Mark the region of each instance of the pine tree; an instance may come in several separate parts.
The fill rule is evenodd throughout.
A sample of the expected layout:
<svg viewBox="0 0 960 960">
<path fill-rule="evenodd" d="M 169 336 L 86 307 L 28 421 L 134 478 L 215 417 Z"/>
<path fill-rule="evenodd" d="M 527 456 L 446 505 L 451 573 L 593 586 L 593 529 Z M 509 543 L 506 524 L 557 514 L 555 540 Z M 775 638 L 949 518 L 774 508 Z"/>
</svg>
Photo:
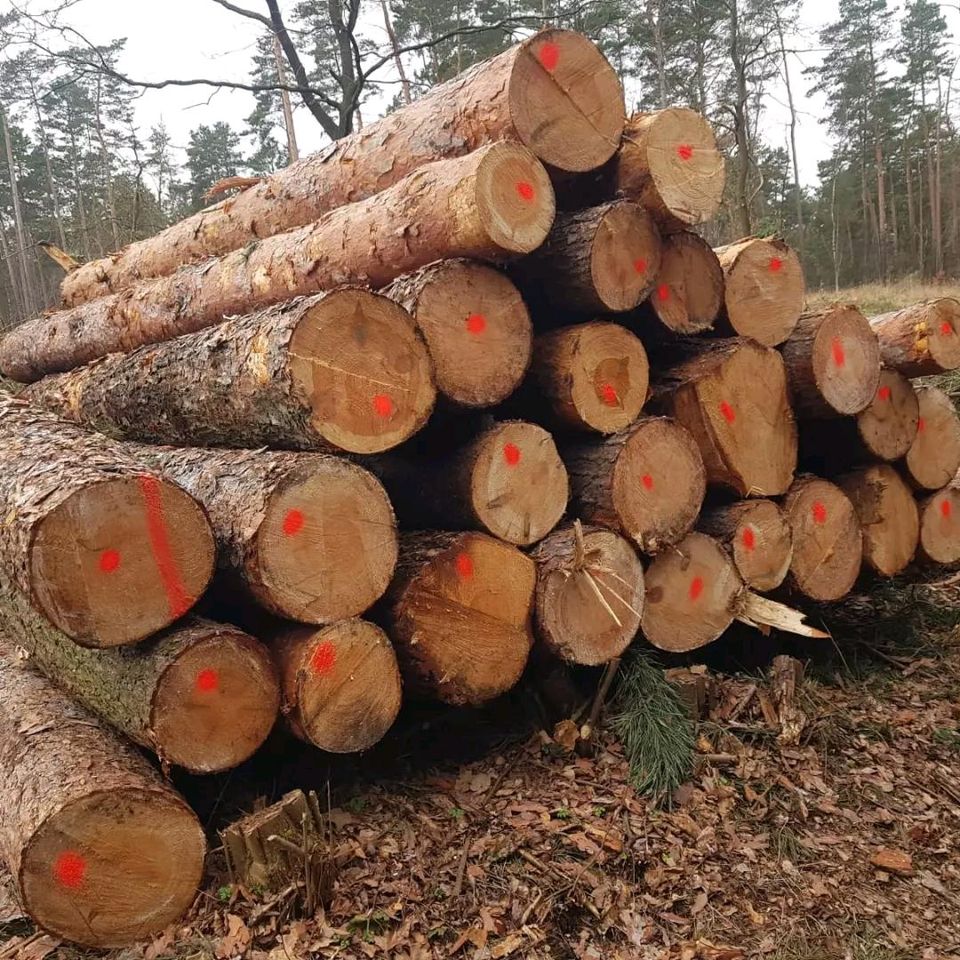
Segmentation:
<svg viewBox="0 0 960 960">
<path fill-rule="evenodd" d="M 251 171 L 258 175 L 268 174 L 290 162 L 289 155 L 277 132 L 283 128 L 283 112 L 280 90 L 268 89 L 254 92 L 255 108 L 246 120 L 248 127 L 246 133 L 254 138 L 255 149 L 248 162 Z M 277 61 L 274 50 L 275 36 L 272 31 L 266 31 L 258 37 L 251 75 L 251 83 L 266 86 L 278 83 Z"/>
<path fill-rule="evenodd" d="M 240 150 L 240 137 L 227 122 L 219 121 L 212 126 L 201 125 L 191 132 L 187 153 L 187 168 L 190 176 L 187 188 L 191 208 L 194 212 L 206 205 L 205 194 L 220 180 L 237 175 L 243 164 L 243 159 Z"/>
</svg>

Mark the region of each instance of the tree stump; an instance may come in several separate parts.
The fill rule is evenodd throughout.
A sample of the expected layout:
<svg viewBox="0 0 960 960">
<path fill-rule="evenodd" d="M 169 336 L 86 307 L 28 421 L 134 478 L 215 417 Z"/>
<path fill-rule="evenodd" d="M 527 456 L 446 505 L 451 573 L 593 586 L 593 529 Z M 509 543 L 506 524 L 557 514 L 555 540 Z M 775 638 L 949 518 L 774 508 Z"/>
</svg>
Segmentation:
<svg viewBox="0 0 960 960">
<path fill-rule="evenodd" d="M 960 301 L 953 298 L 940 298 L 870 318 L 870 322 L 879 339 L 882 360 L 885 365 L 898 370 L 907 377 L 930 376 L 960 368 Z"/>
<path fill-rule="evenodd" d="M 931 385 L 923 385 L 916 388 L 918 403 L 918 421 L 916 435 L 904 459 L 903 466 L 910 481 L 921 490 L 937 490 L 951 482 L 960 468 L 960 418 L 950 397 L 940 389 Z"/>
</svg>

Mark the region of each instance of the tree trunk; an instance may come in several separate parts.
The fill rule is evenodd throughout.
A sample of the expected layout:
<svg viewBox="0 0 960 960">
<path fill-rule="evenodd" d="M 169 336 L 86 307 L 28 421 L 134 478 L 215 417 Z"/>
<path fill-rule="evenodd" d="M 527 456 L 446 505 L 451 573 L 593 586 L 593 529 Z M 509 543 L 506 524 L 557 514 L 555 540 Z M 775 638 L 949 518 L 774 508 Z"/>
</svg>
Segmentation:
<svg viewBox="0 0 960 960">
<path fill-rule="evenodd" d="M 626 311 L 635 308 L 651 291 L 661 264 L 661 240 L 654 222 L 642 207 L 628 200 L 618 200 L 595 207 L 558 215 L 543 246 L 517 263 L 511 273 L 528 298 L 552 310 L 589 314 Z"/>
<path fill-rule="evenodd" d="M 702 504 L 706 488 L 706 477 L 702 459 L 693 437 L 681 425 L 670 419 L 646 417 L 640 419 L 625 430 L 610 437 L 571 442 L 560 448 L 569 473 L 575 514 L 587 522 L 617 530 L 636 544 L 643 552 L 652 554 L 671 546 L 683 538 L 693 526 Z"/>
<path fill-rule="evenodd" d="M 870 322 L 879 339 L 881 358 L 885 366 L 895 368 L 908 377 L 931 376 L 960 368 L 960 301 L 953 298 L 940 298 L 870 318 Z"/>
<path fill-rule="evenodd" d="M 802 315 L 793 334 L 782 347 L 792 402 L 798 418 L 825 418 L 859 413 L 872 401 L 878 389 L 880 369 L 880 351 L 877 336 L 864 316 L 854 305 L 835 304 L 821 311 Z"/>
<path fill-rule="evenodd" d="M 195 497 L 206 509 L 216 536 L 219 564 L 230 584 L 245 592 L 262 607 L 280 617 L 312 624 L 325 624 L 359 615 L 371 607 L 385 592 L 395 569 L 398 548 L 395 519 L 388 496 L 378 481 L 364 469 L 339 458 L 317 454 L 198 449 L 124 445 L 130 456 L 154 469 Z"/>
<path fill-rule="evenodd" d="M 57 231 L 57 236 L 61 249 L 67 250 L 67 242 L 63 221 L 58 188 L 52 170 L 49 142 L 44 121 L 36 91 L 34 77 L 28 76 L 26 80 L 29 85 L 31 100 L 36 117 L 38 131 L 42 148 L 48 191 L 54 207 L 54 215 Z"/>
<path fill-rule="evenodd" d="M 644 605 L 644 575 L 642 565 L 631 543 L 611 531 L 596 527 L 581 528 L 578 522 L 557 530 L 535 548 L 531 555 L 537 565 L 535 619 L 538 639 L 556 656 L 565 661 L 590 666 L 598 666 L 620 656 L 637 634 Z"/>
<path fill-rule="evenodd" d="M 410 84 L 407 77 L 399 50 L 399 42 L 393 25 L 387 0 L 381 0 L 381 5 L 386 33 L 390 42 L 395 66 L 401 83 L 401 90 L 404 103 L 408 106 L 412 101 Z"/>
<path fill-rule="evenodd" d="M 773 8 L 779 40 L 782 65 L 790 117 L 789 135 L 790 141 L 790 151 L 794 180 L 794 190 L 798 231 L 798 250 L 801 263 L 804 255 L 804 234 L 803 193 L 800 180 L 797 145 L 796 141 L 797 113 L 793 97 L 791 80 L 782 22 L 778 8 Z"/>
<path fill-rule="evenodd" d="M 97 74 L 97 92 L 95 104 L 95 127 L 99 148 L 101 167 L 110 222 L 114 250 L 118 250 L 121 242 L 118 221 L 110 157 L 105 140 L 101 112 L 102 75 Z"/>
<path fill-rule="evenodd" d="M 903 466 L 908 479 L 918 488 L 924 490 L 937 490 L 951 482 L 960 468 L 960 417 L 950 397 L 942 390 L 931 385 L 923 385 L 916 388 L 919 415 L 916 436 L 903 461 Z"/>
<path fill-rule="evenodd" d="M 785 493 L 792 483 L 797 461 L 797 429 L 789 401 L 783 360 L 777 351 L 745 338 L 690 343 L 697 350 L 692 357 L 661 373 L 654 387 L 654 408 L 674 418 L 690 432 L 703 456 L 708 482 L 729 488 L 741 496 L 771 496 Z"/>
<path fill-rule="evenodd" d="M 292 731 L 303 740 L 323 750 L 340 754 L 360 752 L 371 748 L 383 738 L 397 717 L 402 702 L 400 674 L 393 646 L 380 628 L 360 619 L 349 619 L 317 629 L 286 624 L 269 638 L 280 675 L 284 701 L 283 714 Z"/>
<path fill-rule="evenodd" d="M 17 664 L 7 637 L 0 653 L 0 806 L 6 813 L 0 820 L 0 856 L 10 869 L 22 907 L 43 928 L 53 935 L 95 948 L 120 947 L 159 932 L 181 917 L 192 904 L 202 877 L 206 847 L 203 831 L 194 814 L 132 747 L 32 671 Z"/>
<path fill-rule="evenodd" d="M 39 305 L 27 257 L 27 237 L 20 199 L 19 178 L 14 158 L 11 139 L 5 112 L 0 107 L 0 132 L 3 136 L 9 178 L 17 248 L 15 260 L 18 264 L 25 315 L 29 315 L 39 309 Z"/>
<path fill-rule="evenodd" d="M 587 39 L 567 31 L 544 31 L 429 92 L 422 98 L 269 178 L 263 183 L 163 231 L 156 237 L 128 246 L 120 255 L 88 264 L 65 278 L 62 289 L 65 305 L 72 306 L 122 289 L 141 279 L 169 275 L 183 265 L 238 250 L 249 243 L 311 223 L 333 209 L 378 194 L 423 165 L 439 159 L 462 156 L 503 138 L 519 140 L 545 163 L 568 171 L 587 171 L 604 163 L 616 149 L 624 123 L 623 95 L 616 74 L 597 48 Z M 413 239 L 413 230 L 402 239 Z"/>
<path fill-rule="evenodd" d="M 289 90 L 283 89 L 280 93 L 288 153 L 288 166 L 300 160 Z M 278 81 L 282 85 L 288 84 L 282 50 L 279 38 L 274 35 L 273 46 L 273 51 L 276 64 Z"/>
<path fill-rule="evenodd" d="M 479 529 L 508 542 L 525 547 L 542 539 L 555 527 L 566 511 L 569 493 L 567 473 L 550 433 L 538 426 L 520 421 L 508 421 L 496 424 L 446 458 L 428 458 L 398 454 L 372 458 L 364 462 L 384 483 L 404 529 Z"/>
<path fill-rule="evenodd" d="M 25 318 L 28 312 L 23 297 L 20 285 L 20 279 L 17 272 L 15 261 L 7 241 L 3 220 L 0 216 L 0 256 L 6 262 L 10 283 L 12 307 L 11 319 L 16 322 L 10 324 L 11 327 Z"/>
<path fill-rule="evenodd" d="M 532 327 L 529 312 L 518 289 L 506 276 L 488 265 L 466 260 L 448 260 L 429 265 L 416 272 L 397 279 L 381 292 L 408 310 L 425 341 L 431 357 L 438 391 L 454 403 L 464 407 L 488 407 L 505 400 L 519 385 L 528 369 L 532 347 Z"/>
<path fill-rule="evenodd" d="M 778 346 L 790 337 L 802 313 L 805 295 L 804 273 L 797 254 L 783 241 L 775 237 L 765 238 L 748 238 L 715 250 L 724 273 L 724 307 L 721 327 L 734 335 L 750 337 L 767 346 Z"/>
<path fill-rule="evenodd" d="M 529 152 L 517 144 L 500 142 L 461 159 L 448 160 L 418 171 L 381 195 L 358 205 L 349 205 L 304 228 L 270 238 L 216 260 L 180 270 L 176 275 L 143 282 L 130 291 L 34 320 L 0 343 L 0 369 L 17 379 L 66 370 L 108 354 L 167 339 L 218 324 L 224 318 L 352 282 L 378 287 L 438 259 L 458 256 L 497 259 L 509 253 L 528 252 L 540 244 L 550 229 L 554 213 L 552 189 L 545 170 Z M 509 178 L 507 190 L 498 179 Z"/>
<path fill-rule="evenodd" d="M 0 544 L 0 566 L 41 616 L 83 646 L 106 647 L 135 643 L 184 615 L 205 591 L 213 571 L 214 545 L 212 531 L 200 506 L 181 489 L 147 472 L 110 440 L 61 421 L 18 400 L 0 394 Z"/>
<path fill-rule="evenodd" d="M 919 534 L 918 557 L 929 563 L 944 564 L 954 564 L 960 560 L 960 485 L 955 477 L 950 483 L 935 493 L 920 500 L 918 504 L 919 518 Z"/>
<path fill-rule="evenodd" d="M 349 288 L 227 321 L 213 328 L 116 356 L 60 376 L 47 378 L 25 391 L 30 399 L 72 420 L 111 435 L 155 443 L 247 447 L 266 446 L 371 453 L 389 449 L 411 436 L 426 422 L 435 400 L 427 352 L 402 308 L 381 296 Z"/>
<path fill-rule="evenodd" d="M 514 547 L 481 533 L 403 533 L 398 573 L 390 589 L 388 621 L 408 690 L 451 704 L 481 704 L 508 691 L 517 683 L 525 667 L 532 642 L 531 618 L 536 576 L 535 563 Z"/>
</svg>

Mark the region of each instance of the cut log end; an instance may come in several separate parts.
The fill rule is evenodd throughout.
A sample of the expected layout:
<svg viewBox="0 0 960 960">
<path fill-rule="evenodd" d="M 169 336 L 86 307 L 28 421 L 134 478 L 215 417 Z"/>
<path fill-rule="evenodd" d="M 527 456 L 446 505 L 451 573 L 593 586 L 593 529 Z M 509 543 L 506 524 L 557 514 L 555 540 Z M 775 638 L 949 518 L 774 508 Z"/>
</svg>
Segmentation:
<svg viewBox="0 0 960 960">
<path fill-rule="evenodd" d="M 477 167 L 474 200 L 479 218 L 489 240 L 507 254 L 529 254 L 544 242 L 552 226 L 556 210 L 554 191 L 548 174 L 543 166 L 528 150 L 516 143 L 505 141 L 490 146 Z"/>
<path fill-rule="evenodd" d="M 549 533 L 560 520 L 566 510 L 569 494 L 568 475 L 550 432 L 530 423 L 515 421 L 501 424 L 484 433 L 471 473 L 470 492 L 473 510 L 483 527 L 496 537 L 517 545 L 527 545 L 537 542 Z"/>
<path fill-rule="evenodd" d="M 41 825 L 22 855 L 19 880 L 25 908 L 41 927 L 64 939 L 101 948 L 125 945 L 158 932 L 187 911 L 197 891 L 203 870 L 205 842 L 200 826 L 186 805 L 164 791 L 152 792 L 132 787 L 92 793 L 60 808 Z"/>
<path fill-rule="evenodd" d="M 736 334 L 752 338 L 768 346 L 776 346 L 789 338 L 796 326 L 803 308 L 805 288 L 804 274 L 797 254 L 784 242 L 775 238 L 768 239 L 752 238 L 717 250 L 725 275 L 725 317 Z"/>
<path fill-rule="evenodd" d="M 960 368 L 960 301 L 952 298 L 940 298 L 930 304 L 929 317 L 926 327 L 927 350 L 940 371 L 948 371 Z"/>
<path fill-rule="evenodd" d="M 426 538 L 439 537 L 443 547 L 422 564 L 405 586 L 394 608 L 394 636 L 406 675 L 413 689 L 452 704 L 480 704 L 506 692 L 516 684 L 526 664 L 532 641 L 530 620 L 536 577 L 535 564 L 519 550 L 483 534 L 466 533 L 447 536 L 424 534 Z M 418 535 L 411 533 L 405 542 L 417 541 Z"/>
<path fill-rule="evenodd" d="M 651 644 L 660 649 L 672 652 L 683 652 L 699 648 L 716 640 L 733 621 L 736 611 L 736 603 L 745 588 L 731 558 L 715 539 L 700 533 L 692 533 L 673 549 L 664 552 L 653 561 L 646 571 L 646 600 L 641 627 L 643 634 Z"/>
<path fill-rule="evenodd" d="M 926 560 L 941 564 L 953 564 L 960 560 L 960 489 L 952 484 L 924 499 L 919 505 L 919 552 Z"/>
<path fill-rule="evenodd" d="M 910 377 L 932 375 L 960 368 L 960 301 L 953 298 L 942 298 L 923 303 L 915 304 L 893 312 L 871 318 L 871 324 L 878 335 L 884 364 Z"/>
<path fill-rule="evenodd" d="M 593 287 L 602 309 L 611 312 L 621 312 L 633 309 L 641 302 L 650 290 L 661 266 L 661 240 L 653 220 L 641 206 L 625 201 L 609 205 L 598 223 L 592 246 L 590 269 Z"/>
<path fill-rule="evenodd" d="M 853 503 L 837 485 L 821 479 L 807 477 L 798 480 L 787 494 L 784 507 L 793 535 L 793 556 L 790 569 L 791 580 L 796 589 L 812 599 L 824 601 L 840 599 L 851 590 L 860 572 L 863 550 L 861 528 Z"/>
<path fill-rule="evenodd" d="M 644 602 L 644 574 L 639 558 L 630 543 L 611 531 L 593 528 L 583 531 L 582 540 L 571 524 L 548 537 L 532 554 L 538 566 L 536 617 L 539 637 L 554 654 L 566 661 L 589 666 L 600 665 L 620 655 L 630 644 L 639 628 Z"/>
<path fill-rule="evenodd" d="M 527 41 L 516 61 L 509 83 L 509 96 L 514 127 L 521 141 L 546 163 L 566 172 L 586 172 L 602 165 L 612 156 L 618 147 L 625 120 L 623 92 L 616 73 L 595 44 L 580 34 L 565 30 L 551 29 L 539 33 Z"/>
<path fill-rule="evenodd" d="M 945 392 L 934 386 L 924 385 L 916 389 L 918 404 L 918 421 L 916 435 L 906 455 L 904 464 L 910 478 L 919 488 L 936 491 L 951 482 L 960 467 L 960 419 L 951 399 Z"/>
<path fill-rule="evenodd" d="M 675 333 L 689 335 L 702 332 L 712 327 L 722 307 L 724 288 L 723 272 L 717 256 L 707 243 L 695 233 L 681 232 L 664 239 L 660 271 L 649 299 L 650 308 L 664 326 Z"/>
<path fill-rule="evenodd" d="M 109 480 L 80 489 L 45 516 L 38 526 L 30 550 L 30 574 L 36 604 L 53 625 L 85 647 L 109 647 L 135 643 L 182 617 L 203 594 L 214 572 L 215 544 L 208 520 L 199 505 L 177 486 L 145 474 L 141 477 Z"/>
<path fill-rule="evenodd" d="M 280 652 L 287 716 L 295 733 L 308 742 L 328 752 L 344 754 L 369 749 L 383 738 L 396 719 L 401 705 L 401 681 L 395 653 L 390 641 L 380 628 L 363 620 L 351 619 L 316 630 L 297 628 L 278 638 L 276 644 Z"/>
<path fill-rule="evenodd" d="M 273 726 L 279 706 L 279 684 L 269 655 L 259 643 L 243 633 L 211 628 L 209 637 L 192 645 L 165 670 L 157 687 L 151 712 L 151 727 L 158 754 L 164 760 L 195 773 L 212 773 L 231 769 L 250 757 L 263 743 Z"/>
<path fill-rule="evenodd" d="M 261 603 L 277 615 L 305 623 L 323 624 L 361 614 L 383 595 L 395 570 L 398 547 L 393 509 L 382 485 L 368 471 L 342 460 L 324 457 L 299 469 L 275 489 L 267 504 L 264 519 L 257 532 L 255 554 L 258 569 L 249 578 Z"/>
<path fill-rule="evenodd" d="M 855 306 L 838 305 L 828 309 L 822 319 L 813 344 L 812 361 L 814 381 L 824 402 L 837 414 L 850 415 L 859 413 L 871 402 L 877 391 L 880 363 L 879 343 L 867 320 Z"/>
<path fill-rule="evenodd" d="M 429 354 L 402 307 L 385 298 L 359 289 L 348 288 L 332 292 L 304 315 L 297 325 L 290 342 L 290 368 L 299 392 L 308 399 L 312 413 L 312 426 L 325 440 L 351 453 L 379 453 L 403 442 L 424 425 L 434 407 L 435 395 Z"/>
<path fill-rule="evenodd" d="M 910 381 L 897 371 L 886 369 L 881 371 L 879 385 L 873 399 L 867 408 L 857 415 L 857 430 L 866 450 L 875 457 L 887 461 L 897 460 L 906 455 L 916 437 L 919 417 L 919 405 L 916 393 Z"/>
<path fill-rule="evenodd" d="M 853 504 L 862 530 L 864 562 L 880 576 L 892 577 L 904 570 L 912 560 L 916 552 L 919 536 L 919 521 L 917 505 L 910 490 L 891 465 L 875 464 L 847 475 L 841 479 L 840 485 Z"/>
</svg>

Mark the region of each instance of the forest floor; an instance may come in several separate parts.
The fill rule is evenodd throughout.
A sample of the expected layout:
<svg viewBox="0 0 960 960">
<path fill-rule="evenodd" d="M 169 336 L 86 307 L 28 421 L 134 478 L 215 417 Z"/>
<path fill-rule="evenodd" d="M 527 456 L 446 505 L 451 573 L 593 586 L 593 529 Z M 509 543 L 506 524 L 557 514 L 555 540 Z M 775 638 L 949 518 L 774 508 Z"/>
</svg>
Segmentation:
<svg viewBox="0 0 960 960">
<path fill-rule="evenodd" d="M 939 297 L 952 297 L 960 299 L 960 281 L 948 280 L 942 283 L 926 282 L 913 279 L 905 279 L 890 284 L 870 283 L 834 291 L 830 289 L 808 291 L 807 301 L 810 309 L 821 308 L 835 301 L 856 303 L 868 316 L 898 309 L 911 304 Z"/>
</svg>

